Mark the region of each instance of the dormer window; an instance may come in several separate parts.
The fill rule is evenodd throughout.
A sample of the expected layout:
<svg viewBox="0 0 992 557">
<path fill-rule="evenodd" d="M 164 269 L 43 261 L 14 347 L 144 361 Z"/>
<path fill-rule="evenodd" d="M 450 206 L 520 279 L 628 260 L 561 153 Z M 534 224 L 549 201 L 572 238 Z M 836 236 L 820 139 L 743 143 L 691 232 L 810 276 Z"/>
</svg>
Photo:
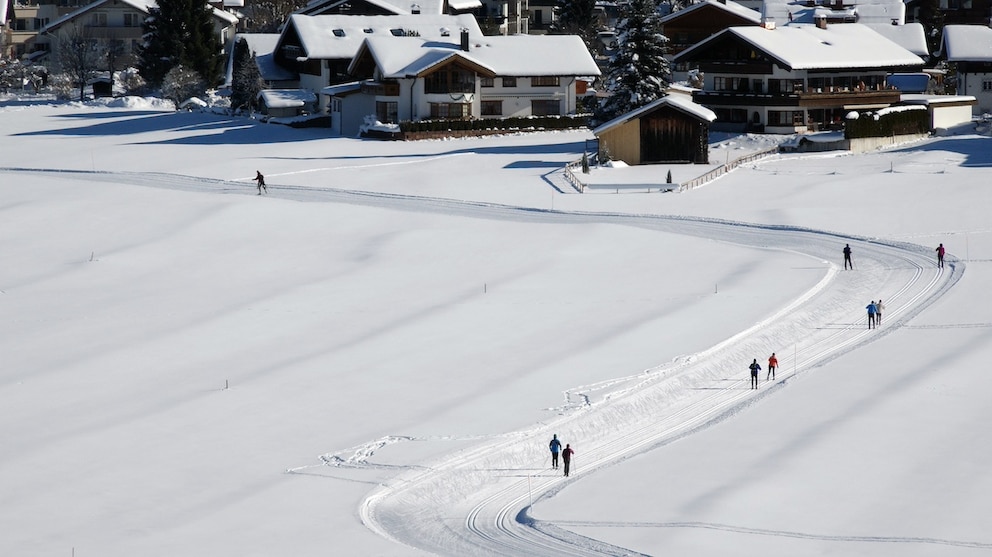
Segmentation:
<svg viewBox="0 0 992 557">
<path fill-rule="evenodd" d="M 332 33 L 337 37 L 344 37 L 346 34 L 344 30 L 342 29 L 333 29 Z"/>
<path fill-rule="evenodd" d="M 375 31 L 371 28 L 365 28 L 364 30 L 363 28 L 363 32 L 367 34 L 371 34 Z"/>
</svg>

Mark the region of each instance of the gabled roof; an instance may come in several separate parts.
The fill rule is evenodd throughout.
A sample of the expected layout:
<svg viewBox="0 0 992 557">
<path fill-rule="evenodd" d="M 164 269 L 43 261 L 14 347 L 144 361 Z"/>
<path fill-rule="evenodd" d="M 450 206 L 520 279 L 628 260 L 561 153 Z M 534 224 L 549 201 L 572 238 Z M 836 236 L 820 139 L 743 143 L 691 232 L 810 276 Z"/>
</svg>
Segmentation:
<svg viewBox="0 0 992 557">
<path fill-rule="evenodd" d="M 292 81 L 298 79 L 298 75 L 275 63 L 273 53 L 279 39 L 280 34 L 246 33 L 240 33 L 235 36 L 234 44 L 243 39 L 247 43 L 248 49 L 256 58 L 256 64 L 262 78 L 267 81 Z M 231 84 L 233 75 L 233 61 L 235 48 L 232 48 L 228 58 L 226 83 Z"/>
<path fill-rule="evenodd" d="M 694 55 L 704 51 L 715 42 L 731 38 L 744 42 L 761 51 L 776 62 L 779 66 L 789 70 L 864 68 L 921 67 L 924 62 L 920 57 L 865 25 L 854 23 L 828 25 L 825 30 L 809 24 L 791 24 L 769 29 L 759 26 L 732 27 L 710 37 L 675 56 L 675 62 L 692 60 Z"/>
<path fill-rule="evenodd" d="M 642 115 L 653 111 L 662 106 L 668 106 L 689 115 L 713 123 L 717 118 L 716 114 L 709 109 L 694 102 L 689 98 L 680 94 L 669 94 L 644 106 L 613 119 L 599 126 L 593 130 L 593 134 L 597 136 L 609 130 L 638 118 Z"/>
<path fill-rule="evenodd" d="M 727 0 L 724 2 L 717 0 L 703 0 L 680 10 L 667 15 L 660 20 L 663 25 L 679 19 L 702 9 L 715 9 L 720 10 L 757 24 L 761 22 L 761 14 L 757 11 L 746 7 L 732 0 Z"/>
<path fill-rule="evenodd" d="M 388 12 L 398 15 L 412 15 L 415 9 L 419 9 L 420 15 L 439 15 L 444 13 L 444 0 L 360 0 Z M 352 0 L 313 0 L 293 14 L 312 15 L 321 15 L 327 11 Z"/>
<path fill-rule="evenodd" d="M 456 59 L 467 65 L 477 68 L 481 74 L 520 77 L 543 76 L 600 76 L 600 70 L 579 37 L 571 35 L 512 35 L 500 36 L 470 37 L 468 52 L 460 49 L 459 36 L 452 41 L 437 41 L 427 40 L 422 37 L 399 37 L 390 39 L 379 37 L 368 37 L 348 70 L 356 69 L 363 55 L 371 56 L 383 77 L 392 78 L 419 76 L 439 65 Z"/>
<path fill-rule="evenodd" d="M 40 34 L 50 33 L 66 23 L 75 19 L 84 14 L 101 7 L 111 2 L 118 1 L 123 4 L 128 5 L 147 16 L 152 8 L 156 8 L 157 4 L 156 0 L 96 0 L 49 23 L 41 29 Z M 235 25 L 239 20 L 237 16 L 226 11 L 211 7 L 214 18 L 224 21 L 230 25 Z"/>
<path fill-rule="evenodd" d="M 982 25 L 945 25 L 943 33 L 943 49 L 949 62 L 992 62 L 992 28 Z"/>
<path fill-rule="evenodd" d="M 419 77 L 433 69 L 449 62 L 460 61 L 474 70 L 489 76 L 496 76 L 495 71 L 460 49 L 459 44 L 435 41 L 427 41 L 418 37 L 399 37 L 391 39 L 383 37 L 369 37 L 364 42 L 349 68 L 349 73 L 353 73 L 364 56 L 372 58 L 382 77 L 389 78 Z"/>
<path fill-rule="evenodd" d="M 906 49 L 915 54 L 922 57 L 931 55 L 926 39 L 926 33 L 922 23 L 911 23 L 902 25 L 882 24 L 868 24 L 872 29 Z"/>
<path fill-rule="evenodd" d="M 445 33 L 457 40 L 461 29 L 468 29 L 471 37 L 483 37 L 477 21 L 471 14 L 455 15 L 429 15 L 425 14 L 401 16 L 333 15 L 320 15 L 312 16 L 296 14 L 291 16 L 282 34 L 295 30 L 307 59 L 352 59 L 365 39 L 371 37 L 403 38 L 395 35 L 401 31 L 417 34 L 420 38 L 449 40 Z"/>
<path fill-rule="evenodd" d="M 315 93 L 309 90 L 291 89 L 285 89 L 281 90 L 263 90 L 259 92 L 258 96 L 268 108 L 298 108 L 315 103 L 317 99 Z"/>
<path fill-rule="evenodd" d="M 795 23 L 813 23 L 815 13 L 824 14 L 828 12 L 835 11 L 838 18 L 848 14 L 855 17 L 857 23 L 864 24 L 890 24 L 895 18 L 899 24 L 904 23 L 906 10 L 903 0 L 844 0 L 845 6 L 838 10 L 832 10 L 829 6 L 824 6 L 825 2 L 818 1 L 814 7 L 808 7 L 808 3 L 795 0 L 764 0 L 762 7 L 763 14 L 780 26 L 788 24 L 790 12 Z"/>
</svg>

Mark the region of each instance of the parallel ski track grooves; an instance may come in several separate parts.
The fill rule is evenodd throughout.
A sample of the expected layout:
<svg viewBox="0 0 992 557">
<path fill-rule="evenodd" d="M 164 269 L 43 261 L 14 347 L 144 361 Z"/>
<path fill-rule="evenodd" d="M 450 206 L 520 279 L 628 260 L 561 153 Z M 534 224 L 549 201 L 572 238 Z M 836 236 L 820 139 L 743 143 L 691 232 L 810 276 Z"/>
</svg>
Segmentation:
<svg viewBox="0 0 992 557">
<path fill-rule="evenodd" d="M 947 292 L 962 276 L 966 264 L 948 256 L 945 269 L 935 269 L 931 248 L 787 225 L 764 225 L 698 217 L 554 211 L 490 203 L 319 187 L 272 185 L 269 196 L 304 202 L 338 202 L 397 210 L 540 223 L 608 223 L 707 238 L 752 248 L 790 251 L 816 258 L 828 276 L 812 290 L 779 313 L 679 364 L 647 370 L 641 383 L 603 401 L 536 427 L 471 447 L 435 462 L 431 467 L 402 474 L 368 495 L 358 512 L 370 530 L 396 542 L 433 553 L 457 555 L 632 555 L 631 551 L 571 533 L 559 527 L 543 529 L 526 514 L 533 501 L 553 494 L 571 482 L 548 468 L 523 480 L 505 481 L 496 489 L 489 487 L 494 474 L 481 465 L 502 455 L 503 463 L 528 473 L 527 463 L 540 462 L 547 452 L 540 440 L 568 425 L 588 422 L 587 436 L 575 461 L 578 476 L 670 442 L 725 419 L 762 398 L 778 392 L 787 382 L 840 356 L 844 349 L 859 348 L 897 329 Z M 242 181 L 228 181 L 160 173 L 65 171 L 48 169 L 0 168 L 0 172 L 50 173 L 77 180 L 109 182 L 213 194 L 254 195 L 254 187 Z M 748 379 L 719 380 L 729 372 L 743 378 L 746 360 L 770 346 L 788 345 L 789 331 L 805 331 L 802 359 L 796 354 L 788 373 L 783 352 L 778 379 L 766 389 L 744 389 Z M 885 291 L 887 309 L 881 329 L 866 330 L 861 303 Z M 854 248 L 857 271 L 840 271 L 825 262 L 838 259 L 840 244 L 850 242 Z M 657 396 L 671 407 L 644 419 L 643 408 L 653 411 L 651 396 Z M 794 318 L 788 311 L 801 306 L 817 319 L 808 323 Z M 464 508 L 464 518 L 456 527 L 448 514 Z M 664 388 L 677 390 L 681 396 L 666 399 Z M 412 515 L 433 515 L 429 520 L 409 520 Z M 451 487 L 463 489 L 452 494 L 442 491 Z"/>
<path fill-rule="evenodd" d="M 833 319 L 819 324 L 819 330 L 831 332 L 814 336 L 788 373 L 779 373 L 774 386 L 779 387 L 794 376 L 824 364 L 852 348 L 862 346 L 898 328 L 948 290 L 959 279 L 965 268 L 961 261 L 950 263 L 947 271 L 936 269 L 928 247 L 862 238 L 798 227 L 750 224 L 714 219 L 598 213 L 570 213 L 509 208 L 504 206 L 473 203 L 463 205 L 446 200 L 440 204 L 448 212 L 465 213 L 484 218 L 486 213 L 515 218 L 545 222 L 606 222 L 710 238 L 746 246 L 794 251 L 822 259 L 836 257 L 841 244 L 848 241 L 856 248 L 856 264 L 865 265 L 865 270 L 837 271 L 831 282 L 840 281 L 844 276 L 870 277 L 873 272 L 889 277 L 899 275 L 896 290 L 888 279 L 869 280 L 869 286 L 846 286 L 855 295 L 843 298 L 850 306 L 842 312 L 846 319 L 839 328 L 830 329 Z M 534 476 L 526 486 L 523 481 L 512 482 L 495 493 L 463 494 L 483 497 L 466 514 L 464 528 L 473 538 L 458 534 L 426 543 L 408 531 L 387 533 L 387 537 L 422 549 L 446 554 L 583 555 L 629 555 L 629 550 L 604 544 L 589 545 L 581 536 L 554 538 L 527 523 L 526 512 L 530 501 L 561 489 L 569 480 L 559 477 Z M 748 379 L 739 379 L 652 423 L 629 423 L 626 432 L 603 442 L 586 445 L 581 461 L 584 473 L 672 441 L 732 415 L 778 388 L 755 391 L 743 388 Z M 885 292 L 887 308 L 881 329 L 867 330 L 862 303 L 878 298 L 873 292 Z M 360 512 L 368 525 L 380 521 L 378 504 L 390 495 L 381 493 L 369 500 Z M 479 458 L 490 458 L 507 447 L 490 445 Z M 472 456 L 463 453 L 457 460 L 471 467 Z M 402 491 L 428 478 L 403 482 Z M 691 371 L 676 369 L 666 380 Z M 545 430 L 550 431 L 563 425 L 560 421 Z M 587 414 L 581 412 L 571 417 L 579 419 Z M 372 528 L 385 534 L 388 528 Z"/>
</svg>

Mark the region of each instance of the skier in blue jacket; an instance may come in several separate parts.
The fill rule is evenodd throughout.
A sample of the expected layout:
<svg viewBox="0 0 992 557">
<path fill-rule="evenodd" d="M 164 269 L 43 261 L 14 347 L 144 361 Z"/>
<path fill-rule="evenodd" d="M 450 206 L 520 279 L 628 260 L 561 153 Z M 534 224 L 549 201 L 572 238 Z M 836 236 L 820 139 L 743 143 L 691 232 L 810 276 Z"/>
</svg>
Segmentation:
<svg viewBox="0 0 992 557">
<path fill-rule="evenodd" d="M 551 453 L 552 463 L 552 467 L 557 470 L 558 467 L 558 461 L 559 453 L 561 449 L 561 444 L 556 435 L 554 433 L 553 438 L 550 442 L 549 446 Z"/>
<path fill-rule="evenodd" d="M 752 363 L 749 367 L 751 374 L 751 389 L 758 389 L 758 375 L 761 368 L 756 359 L 754 359 Z"/>
<path fill-rule="evenodd" d="M 877 307 L 874 301 L 870 301 L 872 302 L 866 307 L 868 319 L 868 328 L 870 329 L 875 327 L 875 320 L 877 311 Z"/>
</svg>

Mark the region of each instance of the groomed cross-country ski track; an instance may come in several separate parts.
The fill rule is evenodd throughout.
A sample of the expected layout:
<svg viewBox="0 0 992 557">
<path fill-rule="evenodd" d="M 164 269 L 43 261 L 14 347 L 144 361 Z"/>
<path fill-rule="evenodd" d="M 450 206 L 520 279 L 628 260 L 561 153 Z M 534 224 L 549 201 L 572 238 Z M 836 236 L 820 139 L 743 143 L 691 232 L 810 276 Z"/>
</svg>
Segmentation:
<svg viewBox="0 0 992 557">
<path fill-rule="evenodd" d="M 395 542 L 428 553 L 447 555 L 633 555 L 632 551 L 575 534 L 560 526 L 532 519 L 527 512 L 534 501 L 549 496 L 601 468 L 668 443 L 734 415 L 764 397 L 773 396 L 797 376 L 815 372 L 822 364 L 897 330 L 949 290 L 963 275 L 965 264 L 949 257 L 944 268 L 935 267 L 932 249 L 918 245 L 845 235 L 841 232 L 677 216 L 554 211 L 477 202 L 317 187 L 269 185 L 269 196 L 306 202 L 335 202 L 476 218 L 548 223 L 606 223 L 699 237 L 753 248 L 788 251 L 808 257 L 811 267 L 823 268 L 822 278 L 809 290 L 772 315 L 705 350 L 630 376 L 572 389 L 578 395 L 596 392 L 596 400 L 526 430 L 509 433 L 402 472 L 370 493 L 358 511 L 366 527 Z M 242 182 L 204 179 L 170 174 L 69 171 L 5 168 L 4 173 L 59 173 L 79 179 L 223 194 L 254 194 L 254 188 Z M 760 390 L 750 390 L 745 368 L 753 355 L 795 339 L 797 330 L 804 332 L 788 367 L 782 368 L 774 382 L 762 382 Z M 549 468 L 546 441 L 553 433 L 565 431 L 582 441 L 582 453 L 576 456 L 574 473 L 568 478 Z M 883 326 L 868 330 L 863 301 L 887 292 Z M 856 269 L 848 272 L 838 266 L 840 247 L 847 242 L 854 248 Z"/>
</svg>

